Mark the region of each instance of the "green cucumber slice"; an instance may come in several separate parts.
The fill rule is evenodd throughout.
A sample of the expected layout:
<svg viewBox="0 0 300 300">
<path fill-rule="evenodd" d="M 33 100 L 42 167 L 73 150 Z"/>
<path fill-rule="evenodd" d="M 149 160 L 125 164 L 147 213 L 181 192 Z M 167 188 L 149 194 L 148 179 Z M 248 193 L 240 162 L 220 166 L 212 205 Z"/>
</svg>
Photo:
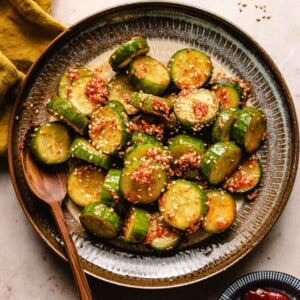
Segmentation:
<svg viewBox="0 0 300 300">
<path fill-rule="evenodd" d="M 196 49 L 186 48 L 178 51 L 173 55 L 168 65 L 170 72 L 172 80 L 176 86 L 180 89 L 190 89 L 199 88 L 203 86 L 210 78 L 212 74 L 212 63 L 210 57 L 206 54 Z"/>
<path fill-rule="evenodd" d="M 112 162 L 112 158 L 108 155 L 101 152 L 95 149 L 91 143 L 87 140 L 81 137 L 76 137 L 73 141 L 70 147 L 70 153 L 72 157 L 75 157 L 92 163 L 105 169 L 109 169 L 111 166 Z"/>
<path fill-rule="evenodd" d="M 146 39 L 140 36 L 135 36 L 130 39 L 130 40 L 125 42 L 116 49 L 112 54 L 109 59 L 109 62 L 113 69 L 113 70 L 118 71 L 122 69 L 128 65 L 134 58 L 138 56 L 147 54 L 149 50 L 150 49 Z"/>
<path fill-rule="evenodd" d="M 65 162 L 70 156 L 69 150 L 71 142 L 71 137 L 67 128 L 63 124 L 56 122 L 50 122 L 40 126 L 35 132 L 33 137 L 31 141 L 31 151 L 38 162 L 49 165 L 58 164 Z"/>
<path fill-rule="evenodd" d="M 154 137 L 150 135 L 140 131 L 134 131 L 131 137 L 131 141 L 134 145 L 135 144 L 142 142 L 147 142 L 153 144 L 151 145 L 161 146 L 160 142 Z"/>
<path fill-rule="evenodd" d="M 67 98 L 74 107 L 81 113 L 87 116 L 91 114 L 94 108 L 93 104 L 89 99 L 85 91 L 88 84 L 93 78 L 93 74 L 89 76 L 81 76 L 76 80 L 73 82 L 70 88 L 70 91 Z"/>
<path fill-rule="evenodd" d="M 237 117 L 232 127 L 231 134 L 231 138 L 239 145 L 248 153 L 254 153 L 259 147 L 264 139 L 266 135 L 266 116 L 263 111 L 260 110 L 253 107 L 244 107 L 237 115 Z"/>
<path fill-rule="evenodd" d="M 231 175 L 234 170 L 238 167 L 241 157 L 242 153 L 241 149 L 235 144 L 232 142 L 229 141 L 225 142 L 219 142 L 211 146 L 204 155 L 202 159 L 200 164 L 202 173 L 205 175 L 210 184 L 216 185 L 220 183 L 227 177 Z"/>
<path fill-rule="evenodd" d="M 139 108 L 141 110 L 145 113 L 152 114 L 163 118 L 168 119 L 172 108 L 173 108 L 173 103 L 170 99 L 160 97 L 145 93 L 141 91 L 139 92 L 134 92 L 132 93 L 132 97 L 130 98 L 129 103 L 135 107 Z"/>
<path fill-rule="evenodd" d="M 219 111 L 219 101 L 212 91 L 203 88 L 198 90 L 194 90 L 181 96 L 175 101 L 174 106 L 174 112 L 177 118 L 182 125 L 195 131 L 198 131 L 202 129 L 204 125 L 209 124 L 215 120 Z"/>
<path fill-rule="evenodd" d="M 229 141 L 231 138 L 231 129 L 234 122 L 236 120 L 237 114 L 239 110 L 236 108 L 230 108 L 222 110 L 221 110 L 219 115 L 214 123 L 212 131 L 212 142 L 214 143 L 224 141 Z"/>
<path fill-rule="evenodd" d="M 126 217 L 125 217 L 123 229 L 123 238 L 126 242 L 131 243 L 137 243 L 142 242 L 145 238 L 149 228 L 150 220 L 149 222 L 150 216 L 149 212 L 141 208 L 136 207 L 132 206 L 129 211 Z"/>
<path fill-rule="evenodd" d="M 136 162 L 133 162 L 124 168 L 121 175 L 120 182 L 120 188 L 121 192 L 125 199 L 134 204 L 139 203 L 145 204 L 153 202 L 158 199 L 158 198 L 163 191 L 167 183 L 167 177 L 165 172 L 160 164 L 149 161 L 140 161 Z"/>
<path fill-rule="evenodd" d="M 169 187 L 167 191 L 160 197 L 159 202 L 159 209 L 164 218 L 165 222 L 177 229 L 182 230 L 192 230 L 199 225 L 199 223 L 205 214 L 206 212 L 206 195 L 201 188 L 193 182 L 187 180 L 179 179 L 172 182 Z"/>
<path fill-rule="evenodd" d="M 152 57 L 148 56 L 142 56 L 133 60 L 130 64 L 128 70 L 128 74 L 130 81 L 136 89 L 136 90 L 140 91 L 141 90 L 146 93 L 158 96 L 163 94 L 166 90 L 170 82 L 170 76 L 168 71 L 166 67 L 160 62 Z"/>
<path fill-rule="evenodd" d="M 244 162 L 239 166 L 237 170 L 233 172 L 233 173 L 225 182 L 223 186 L 225 189 L 232 193 L 244 193 L 253 190 L 259 183 L 261 179 L 262 175 L 262 169 L 261 164 L 257 156 L 253 155 Z"/>
<path fill-rule="evenodd" d="M 173 168 L 175 175 L 190 179 L 196 179 L 199 175 L 200 162 L 203 155 L 206 151 L 205 143 L 201 139 L 184 134 L 178 134 L 170 141 L 168 149 L 169 149 L 170 153 L 173 158 Z"/>
<path fill-rule="evenodd" d="M 126 76 L 122 74 L 117 74 L 110 82 L 108 85 L 108 99 L 110 100 L 119 101 L 124 107 L 128 115 L 132 115 L 137 113 L 140 110 L 129 103 L 130 97 L 131 99 L 132 93 L 136 91 L 135 90 L 133 86 L 131 84 L 127 76 Z"/>
<path fill-rule="evenodd" d="M 145 239 L 145 244 L 150 246 L 150 248 L 156 251 L 161 252 L 173 250 L 179 243 L 181 239 L 181 235 L 179 231 L 173 228 L 165 223 L 161 214 L 156 213 L 151 215 L 150 221 L 150 225 Z"/>
<path fill-rule="evenodd" d="M 167 164 L 170 160 L 169 152 L 161 145 L 156 143 L 148 142 L 141 142 L 131 146 L 133 147 L 129 150 L 125 156 L 124 161 L 124 165 L 127 165 L 132 163 L 133 162 L 144 161 L 149 160 L 160 163 L 163 165 Z"/>
<path fill-rule="evenodd" d="M 230 227 L 233 223 L 235 219 L 236 215 L 236 204 L 232 196 L 227 192 L 217 189 L 219 190 L 210 190 L 206 192 L 207 195 L 208 209 L 207 213 L 204 219 L 203 218 L 202 226 L 205 231 L 209 233 L 218 233 L 222 232 Z"/>
<path fill-rule="evenodd" d="M 57 95 L 62 98 L 67 99 L 69 96 L 70 91 L 71 93 L 71 87 L 72 83 L 80 77 L 83 76 L 93 76 L 94 74 L 90 69 L 83 67 L 79 67 L 81 68 L 70 68 L 64 73 L 60 76 L 58 83 L 58 88 Z"/>
<path fill-rule="evenodd" d="M 60 97 L 57 97 L 52 99 L 48 102 L 46 107 L 47 111 L 55 117 L 63 121 L 69 125 L 71 127 L 78 133 L 82 135 L 86 134 L 88 130 L 89 120 L 85 115 L 81 113 L 67 100 Z"/>
<path fill-rule="evenodd" d="M 103 203 L 109 206 L 115 207 L 118 202 L 119 202 L 121 195 L 120 188 L 119 190 L 119 185 L 121 174 L 122 171 L 118 169 L 110 169 L 106 175 L 102 186 L 101 201 Z"/>
<path fill-rule="evenodd" d="M 91 116 L 91 120 L 89 128 L 89 135 L 91 139 L 93 146 L 99 151 L 109 154 L 115 153 L 118 150 L 125 145 L 128 139 L 127 127 L 124 119 L 120 113 L 110 107 L 106 106 L 105 107 L 101 107 L 94 111 Z"/>
<path fill-rule="evenodd" d="M 215 92 L 220 101 L 221 109 L 236 108 L 238 108 L 242 103 L 245 97 L 244 92 L 242 88 L 237 81 L 235 81 L 232 79 L 227 78 L 223 77 L 218 80 L 218 82 L 214 82 L 211 86 L 211 90 Z"/>
<path fill-rule="evenodd" d="M 70 174 L 68 178 L 67 185 L 67 191 L 70 198 L 74 203 L 82 207 L 84 207 L 91 203 L 98 202 L 100 201 L 102 189 L 102 185 L 105 177 L 105 173 L 100 169 L 94 166 L 90 165 L 84 165 L 75 168 Z"/>
<path fill-rule="evenodd" d="M 113 209 L 114 208 L 109 207 L 102 203 L 96 202 L 97 203 L 92 203 L 86 206 L 81 213 L 79 217 L 81 223 L 86 230 L 93 235 L 102 238 L 110 239 L 115 238 L 118 234 L 120 230 L 122 225 L 122 221 L 118 215 Z"/>
</svg>

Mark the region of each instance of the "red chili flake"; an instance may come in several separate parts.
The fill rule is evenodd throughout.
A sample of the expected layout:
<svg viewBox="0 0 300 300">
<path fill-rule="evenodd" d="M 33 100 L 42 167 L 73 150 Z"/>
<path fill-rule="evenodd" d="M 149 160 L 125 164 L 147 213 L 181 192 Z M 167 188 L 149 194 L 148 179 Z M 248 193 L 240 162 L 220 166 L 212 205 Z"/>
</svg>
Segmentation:
<svg viewBox="0 0 300 300">
<path fill-rule="evenodd" d="M 195 170 L 199 169 L 201 158 L 202 157 L 195 152 L 184 153 L 179 159 L 178 158 L 175 162 L 176 169 L 175 167 L 174 172 L 177 176 L 182 176 L 184 172 L 188 171 L 189 170 Z"/>
<path fill-rule="evenodd" d="M 205 117 L 208 113 L 208 106 L 206 104 L 199 102 L 195 103 L 193 103 L 192 106 L 193 112 L 195 116 L 198 120 L 200 120 Z"/>
<path fill-rule="evenodd" d="M 93 126 L 91 127 L 90 132 L 91 136 L 95 136 L 96 135 L 100 132 L 101 132 L 104 127 L 105 127 L 106 123 L 106 121 L 104 120 L 102 121 L 97 123 Z"/>
<path fill-rule="evenodd" d="M 161 123 L 157 124 L 151 123 L 148 121 L 141 119 L 133 119 L 130 123 L 129 127 L 131 131 L 140 131 L 148 134 L 155 137 L 159 140 L 162 140 L 164 133 L 164 124 Z"/>
<path fill-rule="evenodd" d="M 130 177 L 132 181 L 138 184 L 144 185 L 145 184 L 150 184 L 153 173 L 153 169 L 148 161 L 145 163 L 141 164 L 137 169 L 133 171 Z"/>
<path fill-rule="evenodd" d="M 94 107 L 96 107 L 107 102 L 108 92 L 107 85 L 105 81 L 99 77 L 95 76 L 88 82 L 85 88 L 85 94 L 91 102 L 92 103 Z"/>
<path fill-rule="evenodd" d="M 78 79 L 79 78 L 79 74 L 77 70 L 75 70 L 72 66 L 66 73 L 67 78 L 71 81 L 74 81 Z"/>
<path fill-rule="evenodd" d="M 170 113 L 170 109 L 168 105 L 160 99 L 155 97 L 153 97 L 151 103 L 152 101 L 152 106 L 154 110 L 160 113 L 163 113 L 163 116 L 167 119 Z"/>
</svg>

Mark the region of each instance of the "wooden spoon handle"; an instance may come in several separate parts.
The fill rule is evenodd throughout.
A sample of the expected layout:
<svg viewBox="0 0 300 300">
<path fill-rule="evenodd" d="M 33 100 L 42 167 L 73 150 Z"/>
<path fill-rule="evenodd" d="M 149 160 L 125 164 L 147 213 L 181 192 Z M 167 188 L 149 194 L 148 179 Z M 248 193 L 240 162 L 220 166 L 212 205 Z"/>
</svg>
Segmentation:
<svg viewBox="0 0 300 300">
<path fill-rule="evenodd" d="M 52 213 L 57 225 L 59 231 L 63 240 L 67 256 L 69 260 L 75 282 L 79 293 L 82 300 L 92 300 L 92 295 L 85 274 L 82 269 L 80 263 L 77 251 L 65 222 L 64 217 L 61 206 L 59 202 L 51 202 L 50 205 Z"/>
</svg>

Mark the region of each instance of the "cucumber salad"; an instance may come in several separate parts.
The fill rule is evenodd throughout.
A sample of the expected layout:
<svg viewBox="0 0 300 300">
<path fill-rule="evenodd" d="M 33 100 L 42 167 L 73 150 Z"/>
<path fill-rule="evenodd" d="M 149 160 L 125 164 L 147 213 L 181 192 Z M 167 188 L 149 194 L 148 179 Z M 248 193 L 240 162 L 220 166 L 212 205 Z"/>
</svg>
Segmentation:
<svg viewBox="0 0 300 300">
<path fill-rule="evenodd" d="M 108 63 L 113 75 L 111 79 L 102 75 L 101 68 L 92 69 L 86 66 L 72 67 L 60 76 L 56 96 L 50 99 L 46 106 L 47 112 L 56 119 L 36 128 L 31 141 L 31 150 L 38 163 L 50 166 L 63 164 L 70 170 L 67 185 L 68 197 L 80 210 L 79 220 L 87 233 L 98 238 L 117 240 L 136 246 L 140 245 L 156 252 L 169 251 L 176 248 L 192 234 L 202 231 L 210 235 L 223 232 L 233 224 L 237 213 L 236 195 L 243 195 L 248 202 L 256 197 L 262 174 L 262 170 L 257 151 L 266 137 L 266 117 L 263 111 L 248 104 L 250 88 L 243 80 L 212 72 L 214 67 L 210 56 L 197 49 L 183 48 L 172 55 L 166 65 L 149 55 L 150 47 L 145 37 L 136 36 L 117 47 L 109 57 Z"/>
</svg>

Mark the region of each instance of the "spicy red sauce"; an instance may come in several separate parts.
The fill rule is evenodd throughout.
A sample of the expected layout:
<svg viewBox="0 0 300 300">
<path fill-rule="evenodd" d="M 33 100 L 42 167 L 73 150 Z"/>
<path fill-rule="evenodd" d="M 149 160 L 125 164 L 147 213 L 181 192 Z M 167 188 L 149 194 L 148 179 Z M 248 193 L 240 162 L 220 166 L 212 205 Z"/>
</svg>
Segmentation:
<svg viewBox="0 0 300 300">
<path fill-rule="evenodd" d="M 282 292 L 278 291 L 263 289 L 259 288 L 255 290 L 249 290 L 243 295 L 242 300 L 294 300 Z"/>
</svg>

